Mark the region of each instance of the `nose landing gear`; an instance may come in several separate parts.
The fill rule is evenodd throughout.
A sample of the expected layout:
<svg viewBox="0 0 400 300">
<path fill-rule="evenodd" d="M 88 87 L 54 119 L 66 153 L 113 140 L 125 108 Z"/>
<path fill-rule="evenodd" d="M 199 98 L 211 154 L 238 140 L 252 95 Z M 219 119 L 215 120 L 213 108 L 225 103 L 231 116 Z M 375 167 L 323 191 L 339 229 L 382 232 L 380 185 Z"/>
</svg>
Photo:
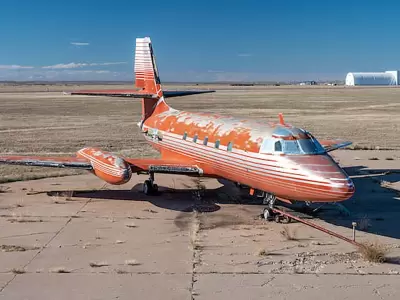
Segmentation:
<svg viewBox="0 0 400 300">
<path fill-rule="evenodd" d="M 276 196 L 272 194 L 267 193 L 266 192 L 263 200 L 263 204 L 268 205 L 268 207 L 264 208 L 262 215 L 265 220 L 268 221 L 273 221 L 273 220 L 278 223 L 282 223 L 287 224 L 291 222 L 291 218 L 285 215 L 279 213 L 274 210 L 275 200 L 276 202 Z"/>
</svg>

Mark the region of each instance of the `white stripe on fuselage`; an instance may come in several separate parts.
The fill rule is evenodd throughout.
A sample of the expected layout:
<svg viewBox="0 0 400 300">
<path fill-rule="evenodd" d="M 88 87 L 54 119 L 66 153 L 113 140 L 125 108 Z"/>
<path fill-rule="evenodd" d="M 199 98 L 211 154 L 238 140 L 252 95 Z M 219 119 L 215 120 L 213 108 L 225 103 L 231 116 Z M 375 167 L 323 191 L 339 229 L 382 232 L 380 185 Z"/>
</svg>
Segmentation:
<svg viewBox="0 0 400 300">
<path fill-rule="evenodd" d="M 264 179 L 276 186 L 279 186 L 283 188 L 290 189 L 292 188 L 300 192 L 307 193 L 315 195 L 317 194 L 326 195 L 327 190 L 319 188 L 314 182 L 308 182 L 311 186 L 306 187 L 296 184 L 297 181 L 292 181 L 292 183 L 288 183 L 281 180 L 283 179 L 287 179 L 286 177 L 282 177 L 277 179 L 272 178 L 269 176 L 259 172 L 248 172 L 245 176 L 250 179 L 257 181 L 263 180 Z M 208 164 L 215 168 L 219 169 L 226 172 L 238 172 L 245 173 L 246 171 L 239 170 L 227 163 L 219 161 L 214 162 L 208 158 L 202 158 L 197 155 L 194 155 L 172 147 L 169 145 L 164 144 L 163 147 L 176 153 L 184 155 L 197 161 L 198 162 Z M 332 191 L 329 193 L 338 194 L 344 194 L 347 192 L 339 191 Z M 153 143 L 155 141 L 149 140 Z"/>
<path fill-rule="evenodd" d="M 168 147 L 172 151 L 178 151 L 190 156 L 197 160 L 201 160 L 202 157 L 216 164 L 226 162 L 238 168 L 238 171 L 248 171 L 250 170 L 260 175 L 293 181 L 311 184 L 327 186 L 331 186 L 331 182 L 325 178 L 324 178 L 296 170 L 292 170 L 291 166 L 283 158 L 275 156 L 270 156 L 273 160 L 268 161 L 268 155 L 260 154 L 233 149 L 234 152 L 226 151 L 222 149 L 227 148 L 221 145 L 219 149 L 205 145 L 202 143 L 194 143 L 187 140 L 183 140 L 181 136 L 173 133 L 161 131 L 158 128 L 158 132 L 162 133 L 163 138 L 162 141 L 153 140 L 152 138 L 146 137 L 147 140 Z M 332 173 L 343 175 L 338 172 L 329 172 Z M 240 151 L 245 153 L 245 155 L 241 155 Z M 317 165 L 320 166 L 330 166 L 328 165 Z M 208 143 L 211 145 L 214 143 Z"/>
</svg>

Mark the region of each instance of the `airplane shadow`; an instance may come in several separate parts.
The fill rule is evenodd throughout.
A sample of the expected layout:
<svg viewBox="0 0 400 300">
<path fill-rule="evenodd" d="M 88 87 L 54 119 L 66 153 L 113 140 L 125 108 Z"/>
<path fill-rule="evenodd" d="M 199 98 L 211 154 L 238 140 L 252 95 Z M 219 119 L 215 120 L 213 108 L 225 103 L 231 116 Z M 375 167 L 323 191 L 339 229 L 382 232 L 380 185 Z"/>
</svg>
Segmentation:
<svg viewBox="0 0 400 300">
<path fill-rule="evenodd" d="M 355 185 L 356 189 L 354 196 L 350 199 L 341 203 L 344 207 L 350 211 L 351 215 L 340 214 L 338 209 L 332 205 L 322 210 L 316 215 L 321 219 L 329 223 L 351 229 L 353 221 L 357 223 L 356 229 L 378 235 L 399 239 L 400 237 L 400 191 L 390 188 L 391 183 L 400 182 L 400 169 L 376 169 L 370 170 L 364 166 L 349 167 L 344 169 L 352 179 Z"/>
<path fill-rule="evenodd" d="M 198 217 L 200 220 L 200 225 L 202 229 L 210 229 L 220 227 L 228 227 L 238 225 L 249 225 L 253 224 L 254 220 L 259 219 L 262 207 L 255 207 L 250 210 L 248 205 L 259 205 L 256 199 L 249 198 L 245 195 L 239 196 L 240 190 L 236 188 L 234 184 L 227 181 L 224 181 L 222 186 L 214 189 L 205 189 L 200 191 L 204 194 L 200 197 L 195 194 L 196 189 L 173 189 L 159 185 L 159 191 L 158 195 L 146 195 L 141 191 L 142 185 L 140 184 L 135 185 L 131 190 L 115 190 L 111 189 L 95 190 L 77 190 L 73 191 L 69 190 L 47 191 L 46 195 L 80 199 L 84 198 L 89 199 L 111 201 L 116 200 L 121 201 L 146 201 L 159 208 L 181 212 L 174 218 L 174 224 L 181 230 L 187 230 L 192 222 L 192 217 L 190 213 L 196 211 L 201 213 Z M 228 209 L 220 210 L 220 204 L 247 204 L 239 207 L 234 206 Z"/>
<path fill-rule="evenodd" d="M 99 190 L 92 189 L 88 190 L 62 190 L 46 191 L 47 196 L 57 196 L 73 198 L 94 199 L 111 201 L 116 200 L 121 201 L 146 201 L 157 207 L 170 210 L 184 212 L 190 212 L 194 210 L 205 213 L 210 212 L 214 212 L 220 209 L 219 204 L 237 204 L 244 203 L 242 198 L 232 194 L 232 189 L 237 189 L 234 185 L 227 181 L 222 186 L 215 189 L 207 189 L 201 190 L 202 196 L 198 197 L 195 193 L 196 189 L 192 188 L 182 189 L 172 189 L 167 187 L 159 186 L 159 192 L 154 195 L 145 195 L 141 190 L 143 185 L 137 184 L 130 190 L 105 189 Z M 246 200 L 245 201 L 246 204 L 252 204 Z M 257 204 L 255 201 L 253 204 Z"/>
</svg>

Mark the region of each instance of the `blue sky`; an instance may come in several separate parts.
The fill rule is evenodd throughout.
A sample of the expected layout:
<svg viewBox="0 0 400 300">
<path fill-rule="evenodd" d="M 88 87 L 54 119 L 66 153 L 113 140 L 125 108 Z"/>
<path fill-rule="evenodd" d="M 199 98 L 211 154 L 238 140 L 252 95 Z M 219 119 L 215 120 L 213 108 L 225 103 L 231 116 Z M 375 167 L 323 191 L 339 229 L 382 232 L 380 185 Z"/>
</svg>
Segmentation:
<svg viewBox="0 0 400 300">
<path fill-rule="evenodd" d="M 151 36 L 162 81 L 275 80 L 309 80 L 344 79 L 348 71 L 375 71 L 400 69 L 398 32 L 400 1 L 289 1 L 233 1 L 188 1 L 134 1 L 116 0 L 112 1 L 94 0 L 43 1 L 14 0 L 16 1 L 2 1 L 0 8 L 0 80 L 133 80 L 133 51 L 136 37 Z"/>
</svg>

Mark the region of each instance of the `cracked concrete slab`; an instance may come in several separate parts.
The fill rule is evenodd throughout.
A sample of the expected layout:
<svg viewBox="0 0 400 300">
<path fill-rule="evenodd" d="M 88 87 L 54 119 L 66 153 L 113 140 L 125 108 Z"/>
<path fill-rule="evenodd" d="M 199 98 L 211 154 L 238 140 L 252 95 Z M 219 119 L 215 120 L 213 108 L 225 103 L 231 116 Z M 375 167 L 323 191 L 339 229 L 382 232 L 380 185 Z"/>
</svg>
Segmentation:
<svg viewBox="0 0 400 300">
<path fill-rule="evenodd" d="M 155 299 L 190 299 L 190 293 L 189 289 L 190 275 L 136 274 L 117 274 L 26 274 L 18 275 L 0 295 L 0 299 L 6 299 L 21 300 L 25 299 L 36 300 L 51 299 L 68 300 L 72 299 L 76 300 L 97 299 Z"/>
<path fill-rule="evenodd" d="M 398 299 L 399 294 L 398 285 L 398 277 L 389 275 L 383 276 L 369 276 L 337 275 L 273 274 L 258 275 L 256 274 L 199 274 L 196 279 L 195 299 L 276 299 L 308 299 L 306 300 L 328 299 Z"/>
<path fill-rule="evenodd" d="M 22 251 L 0 252 L 0 286 L 10 282 L 0 294 L 0 299 L 113 299 L 150 298 L 195 299 L 292 298 L 303 299 L 330 298 L 397 299 L 396 283 L 400 277 L 400 253 L 396 194 L 368 177 L 357 178 L 358 191 L 354 202 L 344 203 L 356 213 L 349 217 L 341 215 L 335 209 L 327 208 L 312 221 L 348 237 L 352 235 L 351 224 L 353 220 L 360 221 L 366 212 L 371 225 L 364 230 L 357 230 L 357 241 L 377 241 L 389 247 L 389 262 L 381 264 L 365 262 L 350 244 L 299 223 L 284 225 L 258 219 L 263 206 L 251 204 L 234 204 L 237 194 L 228 194 L 235 189 L 212 179 L 206 181 L 207 191 L 202 208 L 207 208 L 206 212 L 193 213 L 194 198 L 190 189 L 191 179 L 181 176 L 159 175 L 156 180 L 162 192 L 159 196 L 149 197 L 139 193 L 142 176 L 133 177 L 129 187 L 108 187 L 90 174 L 70 177 L 56 178 L 6 184 L 13 192 L 0 194 L 0 245 L 33 246 L 39 249 Z M 296 237 L 288 241 L 282 233 L 284 226 Z M 72 196 L 54 196 L 55 193 L 75 190 Z M 31 190 L 51 192 L 27 195 Z M 12 269 L 26 273 L 14 275 Z M 377 197 L 382 205 L 376 209 Z M 170 191 L 171 185 L 178 189 Z"/>
<path fill-rule="evenodd" d="M 14 274 L 0 274 L 0 294 L 1 296 L 1 292 L 3 289 L 7 284 L 9 282 L 14 278 Z"/>
</svg>

